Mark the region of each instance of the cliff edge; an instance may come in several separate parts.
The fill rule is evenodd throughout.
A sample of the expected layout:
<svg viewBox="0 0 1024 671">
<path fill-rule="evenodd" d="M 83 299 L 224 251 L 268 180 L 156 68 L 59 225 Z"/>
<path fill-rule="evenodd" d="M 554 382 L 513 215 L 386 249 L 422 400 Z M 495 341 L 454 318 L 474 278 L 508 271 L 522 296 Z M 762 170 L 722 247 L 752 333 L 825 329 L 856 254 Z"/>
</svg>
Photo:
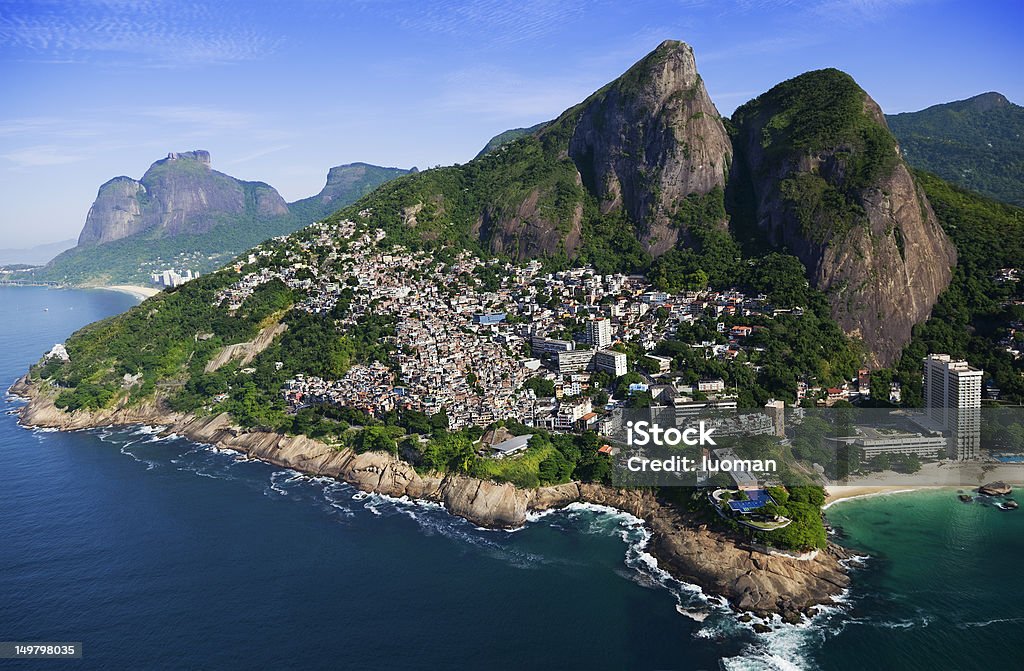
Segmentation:
<svg viewBox="0 0 1024 671">
<path fill-rule="evenodd" d="M 305 436 L 289 436 L 263 431 L 247 431 L 233 425 L 227 413 L 202 417 L 167 412 L 155 402 L 94 412 L 83 411 L 65 412 L 55 406 L 53 391 L 21 377 L 10 389 L 10 393 L 30 400 L 20 411 L 20 422 L 27 427 L 78 430 L 102 426 L 144 424 L 167 426 L 166 431 L 199 442 L 237 451 L 259 460 L 311 475 L 337 478 L 367 492 L 441 503 L 451 513 L 488 528 L 515 528 L 525 524 L 529 512 L 560 508 L 579 501 L 620 509 L 644 520 L 652 535 L 648 548 L 662 567 L 679 580 L 697 584 L 708 592 L 725 597 L 734 608 L 763 616 L 776 613 L 793 622 L 818 605 L 828 604 L 849 585 L 849 579 L 839 561 L 842 549 L 832 548 L 807 560 L 765 554 L 699 524 L 688 515 L 658 500 L 652 491 L 618 489 L 599 484 L 573 482 L 530 490 L 456 474 L 420 474 L 409 464 L 386 452 L 356 453 L 350 449 L 339 449 Z"/>
</svg>

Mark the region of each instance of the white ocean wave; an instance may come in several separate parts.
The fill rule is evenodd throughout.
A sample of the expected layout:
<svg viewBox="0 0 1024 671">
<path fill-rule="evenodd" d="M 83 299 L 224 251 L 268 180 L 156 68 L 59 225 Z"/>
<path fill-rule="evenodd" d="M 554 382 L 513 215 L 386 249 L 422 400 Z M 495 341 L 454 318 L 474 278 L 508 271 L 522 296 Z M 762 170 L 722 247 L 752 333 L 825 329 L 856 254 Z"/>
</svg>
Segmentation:
<svg viewBox="0 0 1024 671">
<path fill-rule="evenodd" d="M 658 565 L 657 559 L 647 550 L 652 536 L 642 519 L 620 509 L 596 504 L 575 502 L 558 512 L 578 523 L 584 522 L 583 530 L 588 533 L 617 535 L 626 545 L 623 570 L 615 572 L 627 580 L 649 589 L 666 589 L 676 600 L 676 609 L 680 614 L 703 623 L 712 615 L 721 616 L 714 619 L 724 619 L 732 613 L 724 599 L 710 596 L 698 585 L 679 581 Z M 714 628 L 722 625 L 714 624 L 699 637 L 715 637 Z"/>
<path fill-rule="evenodd" d="M 963 629 L 970 628 L 981 628 L 996 624 L 1019 624 L 1024 623 L 1024 617 L 1015 617 L 1013 618 L 997 618 L 988 620 L 969 622 L 958 623 L 957 627 Z"/>
<path fill-rule="evenodd" d="M 531 510 L 526 513 L 526 524 L 538 522 L 550 517 L 560 511 L 556 509 L 548 509 L 546 510 Z"/>
<path fill-rule="evenodd" d="M 812 670 L 816 668 L 812 655 L 813 650 L 820 650 L 826 640 L 837 635 L 849 624 L 881 624 L 847 617 L 852 599 L 849 590 L 844 590 L 841 594 L 832 596 L 833 605 L 820 605 L 815 607 L 815 614 L 810 617 L 804 616 L 798 624 L 785 623 L 778 614 L 766 619 L 753 618 L 749 623 L 742 623 L 732 617 L 736 625 L 750 631 L 754 639 L 740 655 L 722 660 L 722 667 L 731 671 L 763 670 L 780 671 L 791 671 Z M 772 631 L 756 634 L 752 628 L 758 622 L 770 626 Z"/>
<path fill-rule="evenodd" d="M 143 458 L 131 451 L 129 448 L 136 444 L 139 441 L 128 441 L 122 445 L 119 451 L 122 455 L 128 456 L 138 463 L 142 463 L 146 464 L 146 470 L 152 470 L 160 466 L 160 463 L 156 461 Z"/>
<path fill-rule="evenodd" d="M 148 435 L 157 434 L 163 431 L 167 427 L 155 425 L 140 425 L 129 435 Z"/>
<path fill-rule="evenodd" d="M 269 489 L 274 492 L 282 496 L 288 496 L 289 492 L 286 485 L 301 479 L 304 475 L 291 469 L 273 471 L 270 476 L 269 483 Z"/>
<path fill-rule="evenodd" d="M 840 565 L 849 570 L 851 569 L 865 566 L 871 558 L 869 555 L 855 555 L 851 557 L 839 560 Z"/>
</svg>

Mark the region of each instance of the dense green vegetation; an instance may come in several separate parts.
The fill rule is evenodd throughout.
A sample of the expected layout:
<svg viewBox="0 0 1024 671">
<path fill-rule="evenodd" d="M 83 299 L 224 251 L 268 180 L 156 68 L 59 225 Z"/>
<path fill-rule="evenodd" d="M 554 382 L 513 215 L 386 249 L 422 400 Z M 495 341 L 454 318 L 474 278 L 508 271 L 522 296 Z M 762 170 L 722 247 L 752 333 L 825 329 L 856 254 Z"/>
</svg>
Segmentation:
<svg viewBox="0 0 1024 671">
<path fill-rule="evenodd" d="M 867 220 L 860 201 L 861 191 L 891 173 L 897 162 L 896 143 L 882 121 L 868 105 L 867 95 L 848 74 L 832 68 L 805 73 L 782 83 L 736 110 L 731 120 L 742 142 L 758 142 L 764 154 L 765 169 L 785 168 L 791 175 L 782 178 L 778 186 L 781 197 L 789 206 L 800 225 L 804 237 L 819 243 L 842 238 L 850 229 Z M 795 173 L 794 168 L 799 157 L 824 155 L 822 166 L 812 172 Z"/>
<path fill-rule="evenodd" d="M 834 69 L 824 69 L 805 73 L 782 83 L 736 110 L 732 118 L 733 123 L 741 127 L 752 124 L 762 129 L 761 143 L 767 154 L 777 160 L 785 159 L 795 153 L 808 154 L 825 151 L 835 152 L 843 160 L 845 168 L 843 181 L 847 189 L 858 189 L 872 184 L 892 170 L 896 163 L 895 140 L 879 119 L 874 118 L 866 106 L 867 95 L 847 73 Z"/>
<path fill-rule="evenodd" d="M 965 100 L 933 106 L 921 111 L 886 116 L 889 127 L 898 140 L 905 158 L 912 166 L 934 173 L 950 182 L 1004 202 L 1024 206 L 1024 107 L 1013 104 L 997 93 L 987 93 Z"/>
<path fill-rule="evenodd" d="M 931 174 L 918 173 L 917 177 L 943 227 L 957 248 L 958 260 L 950 286 L 940 297 L 929 320 L 915 327 L 913 340 L 905 350 L 898 367 L 898 377 L 904 388 L 904 403 L 915 406 L 922 405 L 921 386 L 922 359 L 928 352 L 941 352 L 964 358 L 987 372 L 1002 390 L 1003 398 L 1012 402 L 1024 402 L 1024 360 L 1016 360 L 996 343 L 1007 335 L 1009 326 L 1015 322 L 1024 322 L 1024 305 L 1012 303 L 1024 299 L 1024 282 L 997 282 L 997 272 L 1004 268 L 1021 268 L 1024 263 L 1024 209 L 994 201 L 954 186 Z"/>
<path fill-rule="evenodd" d="M 543 129 L 550 122 L 542 122 L 526 128 L 518 128 L 506 130 L 491 138 L 475 158 L 478 158 L 524 136 L 534 134 Z"/>
<path fill-rule="evenodd" d="M 707 316 L 691 325 L 680 325 L 676 338 L 660 342 L 654 353 L 673 358 L 672 368 L 682 376 L 684 382 L 694 384 L 701 378 L 722 378 L 729 387 L 738 390 L 740 407 L 761 407 L 771 398 L 794 402 L 797 382 L 802 379 L 824 386 L 837 385 L 855 375 L 860 361 L 858 352 L 830 317 L 827 301 L 820 293 L 811 293 L 803 316 L 781 315 L 772 319 L 746 317 L 725 319 L 726 328 L 740 324 L 761 327 L 747 338 L 747 344 L 756 348 L 731 360 L 707 359 L 702 350 L 691 347 L 690 342 L 724 343 L 725 337 L 715 330 L 716 319 Z"/>
<path fill-rule="evenodd" d="M 528 433 L 534 435 L 526 452 L 511 458 L 499 459 L 474 457 L 466 462 L 465 467 L 460 470 L 474 477 L 512 483 L 521 487 L 533 487 L 557 484 L 578 480 L 605 482 L 610 479 L 611 464 L 608 457 L 597 452 L 600 445 L 597 435 L 590 431 L 582 435 L 552 434 L 545 431 L 518 426 L 513 423 L 514 434 Z"/>
<path fill-rule="evenodd" d="M 153 395 L 159 383 L 164 391 L 186 382 L 186 365 L 194 361 L 200 366 L 224 345 L 249 339 L 257 332 L 259 324 L 289 299 L 279 286 L 269 285 L 254 294 L 237 315 L 231 316 L 213 305 L 215 292 L 237 277 L 226 270 L 200 278 L 180 289 L 168 291 L 120 315 L 88 325 L 69 338 L 66 345 L 72 362 L 64 364 L 53 361 L 35 371 L 39 375 L 52 378 L 58 385 L 76 389 L 63 392 L 58 399 L 58 405 L 70 409 L 103 407 L 115 398 L 127 396 L 134 400 Z M 135 382 L 125 381 L 126 376 L 139 376 Z"/>
<path fill-rule="evenodd" d="M 788 488 L 772 487 L 768 491 L 776 503 L 767 505 L 763 510 L 764 514 L 785 516 L 792 521 L 789 525 L 780 529 L 764 532 L 755 532 L 755 538 L 772 546 L 791 550 L 802 551 L 827 548 L 827 537 L 822 521 L 821 507 L 825 501 L 824 491 L 820 487 L 809 486 Z"/>
</svg>

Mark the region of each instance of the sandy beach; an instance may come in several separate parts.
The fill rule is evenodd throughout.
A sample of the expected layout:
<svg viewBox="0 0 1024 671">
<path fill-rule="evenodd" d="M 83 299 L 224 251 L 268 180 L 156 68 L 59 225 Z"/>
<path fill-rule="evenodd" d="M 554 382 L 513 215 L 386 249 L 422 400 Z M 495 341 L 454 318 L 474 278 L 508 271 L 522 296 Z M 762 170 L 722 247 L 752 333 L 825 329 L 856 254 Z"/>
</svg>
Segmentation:
<svg viewBox="0 0 1024 671">
<path fill-rule="evenodd" d="M 919 472 L 912 474 L 903 474 L 890 471 L 857 478 L 851 478 L 843 483 L 826 486 L 828 497 L 826 507 L 842 501 L 863 497 L 914 491 L 924 489 L 960 489 L 971 490 L 990 482 L 1003 481 L 1015 486 L 1024 486 L 1024 464 L 1000 464 L 988 462 L 939 462 L 924 464 Z"/>
<path fill-rule="evenodd" d="M 141 301 L 160 293 L 161 289 L 153 287 L 145 287 L 134 285 L 114 285 L 99 287 L 100 288 L 129 294 Z"/>
<path fill-rule="evenodd" d="M 932 489 L 945 488 L 941 486 L 869 486 L 847 485 L 828 485 L 826 489 L 828 497 L 823 509 L 827 509 L 833 505 L 841 502 L 860 498 L 917 491 L 921 489 Z"/>
</svg>

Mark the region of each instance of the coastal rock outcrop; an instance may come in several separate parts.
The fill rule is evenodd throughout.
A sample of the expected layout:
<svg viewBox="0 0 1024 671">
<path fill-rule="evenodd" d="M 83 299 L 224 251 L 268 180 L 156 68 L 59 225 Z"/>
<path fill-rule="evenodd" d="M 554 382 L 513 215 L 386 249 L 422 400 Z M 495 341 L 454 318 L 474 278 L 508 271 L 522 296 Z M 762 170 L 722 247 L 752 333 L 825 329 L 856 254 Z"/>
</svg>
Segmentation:
<svg viewBox="0 0 1024 671">
<path fill-rule="evenodd" d="M 149 424 L 166 426 L 166 432 L 184 436 L 191 440 L 241 452 L 250 457 L 307 474 L 338 478 L 366 492 L 442 503 L 448 511 L 481 526 L 510 529 L 525 524 L 528 512 L 557 509 L 578 501 L 620 509 L 642 519 L 652 534 L 647 548 L 663 568 L 678 579 L 700 585 L 705 591 L 724 596 L 734 608 L 763 615 L 776 612 L 793 621 L 816 605 L 827 604 L 849 584 L 835 547 L 806 560 L 765 554 L 729 536 L 711 531 L 674 507 L 660 502 L 652 491 L 641 489 L 619 489 L 592 483 L 569 483 L 530 490 L 461 475 L 421 474 L 396 456 L 381 452 L 357 453 L 302 436 L 289 436 L 263 431 L 247 431 L 234 426 L 226 413 L 199 417 L 169 412 L 153 403 L 116 408 L 108 411 L 66 413 L 53 404 L 55 391 L 20 378 L 9 392 L 30 399 L 20 412 L 23 425 L 71 430 L 111 425 Z"/>
<path fill-rule="evenodd" d="M 979 493 L 989 496 L 1007 496 L 1012 494 L 1012 487 L 1007 483 L 1000 481 L 983 484 L 979 489 Z"/>
</svg>

